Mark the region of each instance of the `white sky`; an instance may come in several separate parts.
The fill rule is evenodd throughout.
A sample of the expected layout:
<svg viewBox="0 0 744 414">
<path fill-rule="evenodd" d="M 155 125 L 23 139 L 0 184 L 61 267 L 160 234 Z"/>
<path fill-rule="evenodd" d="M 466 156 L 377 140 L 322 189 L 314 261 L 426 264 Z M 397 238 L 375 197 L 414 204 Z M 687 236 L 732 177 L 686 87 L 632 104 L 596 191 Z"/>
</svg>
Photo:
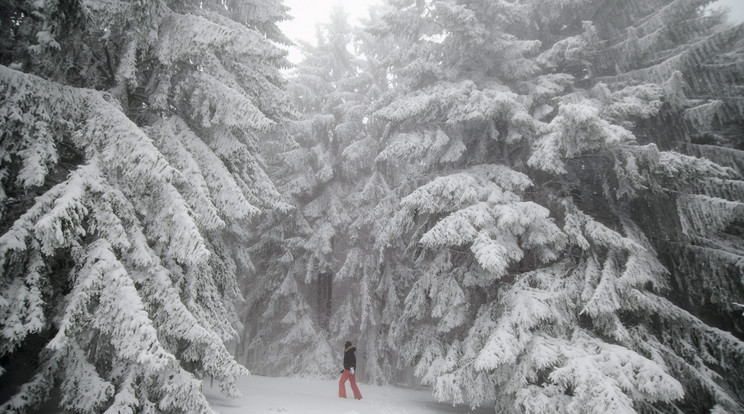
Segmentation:
<svg viewBox="0 0 744 414">
<path fill-rule="evenodd" d="M 371 4 L 379 3 L 379 0 L 284 0 L 284 4 L 291 8 L 290 13 L 295 19 L 283 22 L 279 26 L 291 40 L 303 40 L 315 44 L 315 24 L 320 23 L 327 23 L 331 9 L 336 4 L 341 4 L 349 15 L 352 24 L 357 24 L 359 17 L 368 17 L 367 10 Z M 731 8 L 730 20 L 734 22 L 744 21 L 744 0 L 719 0 L 718 4 Z M 297 64 L 302 57 L 296 48 L 290 48 L 289 60 Z"/>
<path fill-rule="evenodd" d="M 289 13 L 295 19 L 283 22 L 278 27 L 292 40 L 302 40 L 316 45 L 315 30 L 316 23 L 328 23 L 330 13 L 334 5 L 341 4 L 349 15 L 351 24 L 357 24 L 360 17 L 364 18 L 368 17 L 368 9 L 371 4 L 375 4 L 380 2 L 380 0 L 286 0 L 282 2 L 291 9 Z M 301 58 L 300 53 L 294 48 L 290 48 L 289 60 L 297 64 Z"/>
<path fill-rule="evenodd" d="M 731 11 L 729 18 L 732 22 L 740 22 L 744 21 L 744 0 L 720 0 L 719 3 L 724 6 L 729 7 Z"/>
</svg>

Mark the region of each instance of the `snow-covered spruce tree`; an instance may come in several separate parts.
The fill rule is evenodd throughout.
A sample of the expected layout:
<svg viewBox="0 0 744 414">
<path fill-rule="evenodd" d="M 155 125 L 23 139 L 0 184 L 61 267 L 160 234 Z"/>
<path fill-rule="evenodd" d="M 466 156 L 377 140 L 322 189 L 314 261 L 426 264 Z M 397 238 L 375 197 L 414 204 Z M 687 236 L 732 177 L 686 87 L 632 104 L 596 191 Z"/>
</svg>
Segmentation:
<svg viewBox="0 0 744 414">
<path fill-rule="evenodd" d="M 239 322 L 233 307 L 240 298 L 238 278 L 251 264 L 240 243 L 246 237 L 248 221 L 262 209 L 287 208 L 269 180 L 258 157 L 256 134 L 267 130 L 290 109 L 278 68 L 285 64 L 284 53 L 268 40 L 283 41 L 274 23 L 286 17 L 280 2 L 265 0 L 214 2 L 166 1 L 106 2 L 50 1 L 1 1 L 3 38 L 0 66 L 0 336 L 1 412 L 31 412 L 59 388 L 59 407 L 73 413 L 212 412 L 201 391 L 201 379 L 215 380 L 227 395 L 237 395 L 236 378 L 248 372 L 232 358 L 225 344 L 236 339 Z"/>
<path fill-rule="evenodd" d="M 384 85 L 384 72 L 379 76 L 372 61 L 356 58 L 350 49 L 359 43 L 344 11 L 338 6 L 332 12 L 329 24 L 317 27 L 317 46 L 303 45 L 306 57 L 291 76 L 289 89 L 302 118 L 288 125 L 285 138 L 273 141 L 270 175 L 276 180 L 282 192 L 291 197 L 296 210 L 285 214 L 275 213 L 262 226 L 255 244 L 257 273 L 267 275 L 247 290 L 249 309 L 246 315 L 245 353 L 250 366 L 268 373 L 290 375 L 335 375 L 340 364 L 342 343 L 351 338 L 365 356 L 360 359 L 360 378 L 384 383 L 391 376 L 390 353 L 385 336 L 374 335 L 380 322 L 379 298 L 387 292 L 381 291 L 376 257 L 372 252 L 368 228 L 372 221 L 363 207 L 363 187 L 377 150 L 377 142 L 367 136 L 367 114 L 370 101 L 380 94 L 380 85 Z M 255 323 L 269 318 L 277 323 Z"/>
<path fill-rule="evenodd" d="M 376 240 L 383 252 L 407 252 L 417 279 L 405 301 L 405 309 L 389 340 L 441 400 L 479 405 L 494 402 L 498 412 L 744 412 L 744 345 L 733 305 L 742 301 L 742 162 L 741 143 L 734 140 L 741 132 L 742 28 L 720 25 L 721 16 L 706 9 L 707 1 L 673 0 L 643 2 L 559 1 L 395 1 L 369 30 L 391 46 L 381 58 L 388 63 L 398 97 L 375 112 L 376 118 L 389 122 L 375 166 L 389 187 L 403 196 L 399 210 Z"/>
<path fill-rule="evenodd" d="M 348 76 L 338 84 L 332 111 L 336 120 L 333 134 L 343 149 L 336 155 L 337 179 L 345 185 L 343 197 L 348 212 L 349 222 L 338 234 L 335 245 L 340 254 L 334 264 L 334 307 L 330 322 L 331 341 L 338 346 L 347 340 L 353 340 L 360 352 L 358 376 L 363 380 L 380 384 L 396 381 L 400 374 L 396 366 L 397 350 L 389 346 L 387 333 L 398 315 L 406 287 L 404 278 L 392 271 L 395 265 L 375 249 L 375 236 L 387 217 L 385 209 L 380 207 L 398 200 L 384 181 L 375 179 L 374 160 L 380 149 L 376 137 L 383 133 L 384 123 L 377 122 L 370 115 L 372 104 L 385 99 L 388 84 L 386 68 L 372 56 L 366 56 L 366 52 L 385 46 L 367 32 L 356 30 L 353 37 L 354 50 L 358 56 Z M 375 20 L 374 10 L 370 10 L 370 20 Z"/>
<path fill-rule="evenodd" d="M 271 213 L 257 229 L 251 250 L 255 253 L 255 274 L 263 276 L 249 281 L 245 289 L 247 301 L 244 317 L 246 327 L 240 352 L 256 373 L 272 375 L 295 375 L 328 376 L 335 372 L 333 353 L 327 333 L 332 291 L 333 244 L 337 230 L 347 222 L 345 208 L 339 198 L 341 191 L 334 171 L 336 143 L 333 138 L 333 115 L 322 113 L 327 109 L 326 100 L 333 91 L 330 79 L 343 77 L 352 63 L 345 49 L 348 39 L 343 37 L 348 30 L 344 17 L 337 13 L 328 29 L 336 28 L 336 39 L 328 38 L 318 26 L 318 46 L 303 45 L 308 58 L 295 69 L 296 76 L 290 80 L 289 89 L 295 105 L 300 111 L 301 118 L 287 124 L 287 128 L 277 132 L 266 148 L 269 175 L 277 182 L 280 190 L 292 200 L 293 211 Z M 334 61 L 333 67 L 323 67 Z M 321 55 L 329 61 L 323 63 Z"/>
</svg>

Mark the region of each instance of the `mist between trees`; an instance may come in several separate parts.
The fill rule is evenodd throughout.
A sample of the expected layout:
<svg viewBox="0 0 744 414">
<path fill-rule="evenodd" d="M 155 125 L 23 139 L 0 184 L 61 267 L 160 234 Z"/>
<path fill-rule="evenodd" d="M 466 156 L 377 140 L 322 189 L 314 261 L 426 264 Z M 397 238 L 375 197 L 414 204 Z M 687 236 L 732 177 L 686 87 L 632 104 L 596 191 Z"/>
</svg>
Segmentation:
<svg viewBox="0 0 744 414">
<path fill-rule="evenodd" d="M 33 412 L 45 404 L 80 413 L 213 412 L 201 391 L 202 380 L 218 383 L 227 395 L 237 396 L 236 379 L 245 374 L 336 377 L 345 340 L 356 344 L 361 382 L 430 386 L 436 399 L 512 413 L 744 413 L 744 98 L 744 26 L 729 23 L 704 0 L 442 0 L 391 0 L 373 9 L 363 28 L 351 27 L 339 8 L 319 30 L 317 46 L 304 45 L 306 59 L 291 69 L 280 46 L 289 42 L 276 25 L 289 16 L 280 1 L 0 1 L 0 413 Z"/>
</svg>

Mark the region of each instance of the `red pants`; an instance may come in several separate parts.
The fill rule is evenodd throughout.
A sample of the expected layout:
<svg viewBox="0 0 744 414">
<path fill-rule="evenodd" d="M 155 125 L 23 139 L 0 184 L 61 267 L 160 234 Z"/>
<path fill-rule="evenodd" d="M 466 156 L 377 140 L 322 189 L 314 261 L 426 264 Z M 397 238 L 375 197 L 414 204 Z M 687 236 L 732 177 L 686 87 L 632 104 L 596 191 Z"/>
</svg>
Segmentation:
<svg viewBox="0 0 744 414">
<path fill-rule="evenodd" d="M 339 381 L 339 398 L 346 398 L 346 394 L 345 383 L 347 379 L 349 379 L 352 390 L 356 399 L 361 399 L 362 396 L 356 384 L 355 380 L 355 376 L 351 374 L 350 370 L 344 370 L 341 377 Z"/>
</svg>

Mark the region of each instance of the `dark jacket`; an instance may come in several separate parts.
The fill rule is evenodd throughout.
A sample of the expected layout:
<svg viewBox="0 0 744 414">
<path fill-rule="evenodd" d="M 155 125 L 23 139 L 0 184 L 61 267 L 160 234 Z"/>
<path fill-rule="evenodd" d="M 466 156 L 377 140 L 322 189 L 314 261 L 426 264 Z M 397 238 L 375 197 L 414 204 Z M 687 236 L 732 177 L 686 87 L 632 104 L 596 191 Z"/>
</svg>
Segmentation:
<svg viewBox="0 0 744 414">
<path fill-rule="evenodd" d="M 356 360 L 354 352 L 355 352 L 356 348 L 353 346 L 345 349 L 344 356 L 344 362 L 343 360 L 344 369 L 347 370 L 354 368 L 356 369 Z"/>
</svg>

